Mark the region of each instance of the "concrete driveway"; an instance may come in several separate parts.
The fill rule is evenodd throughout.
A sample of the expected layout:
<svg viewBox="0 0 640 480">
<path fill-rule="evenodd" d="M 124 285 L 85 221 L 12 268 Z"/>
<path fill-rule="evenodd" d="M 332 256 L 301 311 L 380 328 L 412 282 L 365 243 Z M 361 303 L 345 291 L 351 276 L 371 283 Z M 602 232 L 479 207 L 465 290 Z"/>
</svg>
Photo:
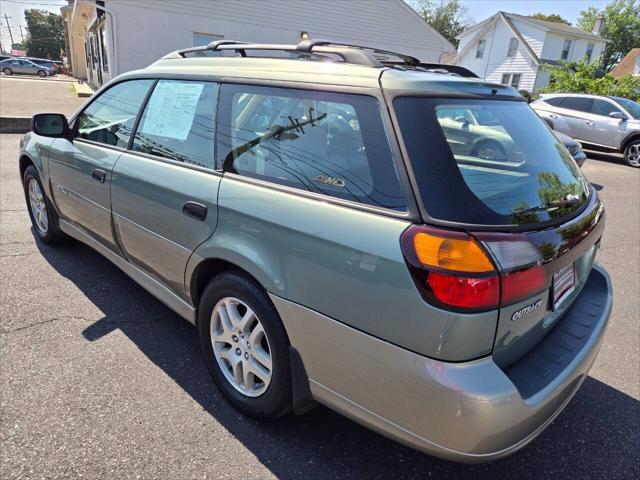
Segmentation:
<svg viewBox="0 0 640 480">
<path fill-rule="evenodd" d="M 63 113 L 69 117 L 88 99 L 79 97 L 75 93 L 72 86 L 74 78 L 58 76 L 41 79 L 35 76 L 7 76 L 3 74 L 0 78 L 0 117 L 30 117 L 37 113 L 47 112 L 52 113 Z"/>
<path fill-rule="evenodd" d="M 321 406 L 303 417 L 289 416 L 263 424 L 245 418 L 228 406 L 216 390 L 201 359 L 195 328 L 184 322 L 97 253 L 75 241 L 55 248 L 34 241 L 17 172 L 17 135 L 0 135 L 0 407 L 1 443 L 0 478 L 182 478 L 290 478 L 294 479 L 497 478 L 631 479 L 640 477 L 640 382 L 639 333 L 640 225 L 640 171 L 624 166 L 613 157 L 595 153 L 583 169 L 607 203 L 607 228 L 599 257 L 612 276 L 615 293 L 613 316 L 598 360 L 579 393 L 555 422 L 535 441 L 518 454 L 493 464 L 469 466 L 441 461 L 392 442 Z"/>
</svg>

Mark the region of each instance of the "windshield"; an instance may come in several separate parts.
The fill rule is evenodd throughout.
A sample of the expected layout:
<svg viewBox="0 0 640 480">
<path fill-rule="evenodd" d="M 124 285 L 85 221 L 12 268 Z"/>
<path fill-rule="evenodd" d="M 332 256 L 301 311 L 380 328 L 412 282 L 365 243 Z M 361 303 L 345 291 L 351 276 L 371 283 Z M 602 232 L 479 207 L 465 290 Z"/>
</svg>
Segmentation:
<svg viewBox="0 0 640 480">
<path fill-rule="evenodd" d="M 635 119 L 640 119 L 640 104 L 631 100 L 625 98 L 619 97 L 611 97 L 621 106 Z"/>
<path fill-rule="evenodd" d="M 468 224 L 499 226 L 527 225 L 560 220 L 577 212 L 588 199 L 589 186 L 580 170 L 564 147 L 551 133 L 534 111 L 525 102 L 492 100 L 444 99 L 420 97 L 397 97 L 394 103 L 402 134 L 419 186 L 425 209 L 432 218 Z"/>
</svg>

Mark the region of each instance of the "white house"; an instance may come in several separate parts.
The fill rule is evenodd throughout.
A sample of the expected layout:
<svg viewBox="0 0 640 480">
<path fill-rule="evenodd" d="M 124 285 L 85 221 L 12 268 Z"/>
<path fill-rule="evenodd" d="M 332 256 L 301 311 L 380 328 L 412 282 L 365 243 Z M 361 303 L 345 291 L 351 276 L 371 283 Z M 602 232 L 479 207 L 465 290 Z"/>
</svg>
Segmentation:
<svg viewBox="0 0 640 480">
<path fill-rule="evenodd" d="M 261 43 L 294 44 L 299 42 L 303 31 L 310 37 L 363 45 L 410 54 L 426 62 L 439 62 L 445 53 L 455 54 L 455 47 L 429 25 L 409 6 L 402 0 L 196 0 L 68 0 L 69 4 L 61 9 L 67 28 L 68 57 L 74 75 L 85 79 L 97 86 L 124 72 L 145 67 L 167 53 L 182 48 L 205 45 L 214 40 L 223 39 Z"/>
<path fill-rule="evenodd" d="M 465 31 L 458 37 L 460 41 L 457 54 L 453 63 L 467 68 L 486 80 L 511 85 L 520 90 L 532 91 L 547 85 L 550 75 L 540 69 L 541 64 L 554 63 L 560 60 L 580 60 L 585 59 L 592 64 L 598 64 L 607 41 L 597 34 L 601 30 L 603 18 L 599 18 L 593 33 L 586 32 L 568 25 L 540 20 L 512 13 L 498 12 L 493 16 Z"/>
</svg>

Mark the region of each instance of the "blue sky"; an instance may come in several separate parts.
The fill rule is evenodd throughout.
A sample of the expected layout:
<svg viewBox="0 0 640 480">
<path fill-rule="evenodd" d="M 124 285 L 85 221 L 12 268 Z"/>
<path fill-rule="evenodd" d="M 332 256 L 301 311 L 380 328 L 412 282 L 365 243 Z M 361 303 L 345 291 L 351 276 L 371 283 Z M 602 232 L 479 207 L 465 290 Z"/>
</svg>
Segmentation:
<svg viewBox="0 0 640 480">
<path fill-rule="evenodd" d="M 580 11 L 587 9 L 590 6 L 595 6 L 602 11 L 608 2 L 604 0 L 515 0 L 508 1 L 500 0 L 462 0 L 462 2 L 468 9 L 469 16 L 477 23 L 501 10 L 507 12 L 525 15 L 530 15 L 537 12 L 547 13 L 545 14 L 556 13 L 571 22 L 575 27 Z"/>
<path fill-rule="evenodd" d="M 557 13 L 575 25 L 579 12 L 592 5 L 602 10 L 606 6 L 607 0 L 513 0 L 509 1 L 503 0 L 461 0 L 468 9 L 470 18 L 476 23 L 481 21 L 500 10 L 518 14 L 529 15 L 537 12 L 548 13 Z M 19 25 L 25 26 L 24 17 L 24 9 L 35 8 L 45 9 L 59 13 L 60 6 L 67 3 L 63 0 L 0 0 L 0 39 L 4 48 L 9 47 L 9 32 L 4 17 L 5 12 L 9 17 L 9 22 L 15 40 L 20 41 L 20 34 Z M 420 0 L 411 0 L 407 3 L 415 4 Z"/>
</svg>

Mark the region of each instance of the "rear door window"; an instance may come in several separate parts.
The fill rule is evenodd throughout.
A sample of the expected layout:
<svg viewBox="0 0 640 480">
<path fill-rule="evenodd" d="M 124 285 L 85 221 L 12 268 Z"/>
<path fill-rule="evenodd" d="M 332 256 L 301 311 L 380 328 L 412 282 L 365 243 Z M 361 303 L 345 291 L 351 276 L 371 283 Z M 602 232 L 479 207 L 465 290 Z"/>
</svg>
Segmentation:
<svg viewBox="0 0 640 480">
<path fill-rule="evenodd" d="M 427 213 L 434 219 L 468 224 L 498 226 L 537 224 L 554 221 L 570 216 L 584 205 L 589 195 L 588 184 L 569 154 L 551 133 L 544 123 L 525 102 L 513 101 L 458 99 L 439 99 L 420 97 L 397 97 L 393 103 L 399 122 L 402 135 Z"/>
<path fill-rule="evenodd" d="M 155 87 L 148 101 L 136 132 L 132 148 L 133 150 L 191 164 L 210 169 L 214 169 L 214 116 L 217 98 L 217 84 L 211 82 L 168 80 L 160 80 Z"/>
<path fill-rule="evenodd" d="M 222 85 L 220 100 L 219 145 L 218 152 L 224 169 L 241 175 L 355 202 L 396 210 L 406 210 L 406 204 L 377 99 L 369 96 L 279 88 L 233 85 Z"/>
<path fill-rule="evenodd" d="M 76 124 L 78 137 L 84 139 L 107 145 L 123 148 L 127 147 L 135 122 L 142 104 L 153 81 L 146 80 L 134 80 L 118 83 L 101 94 L 87 106 L 83 112 L 78 116 Z"/>
<path fill-rule="evenodd" d="M 566 97 L 562 103 L 560 107 L 567 109 L 584 112 L 589 112 L 591 107 L 592 100 L 590 98 L 576 97 Z"/>
</svg>

